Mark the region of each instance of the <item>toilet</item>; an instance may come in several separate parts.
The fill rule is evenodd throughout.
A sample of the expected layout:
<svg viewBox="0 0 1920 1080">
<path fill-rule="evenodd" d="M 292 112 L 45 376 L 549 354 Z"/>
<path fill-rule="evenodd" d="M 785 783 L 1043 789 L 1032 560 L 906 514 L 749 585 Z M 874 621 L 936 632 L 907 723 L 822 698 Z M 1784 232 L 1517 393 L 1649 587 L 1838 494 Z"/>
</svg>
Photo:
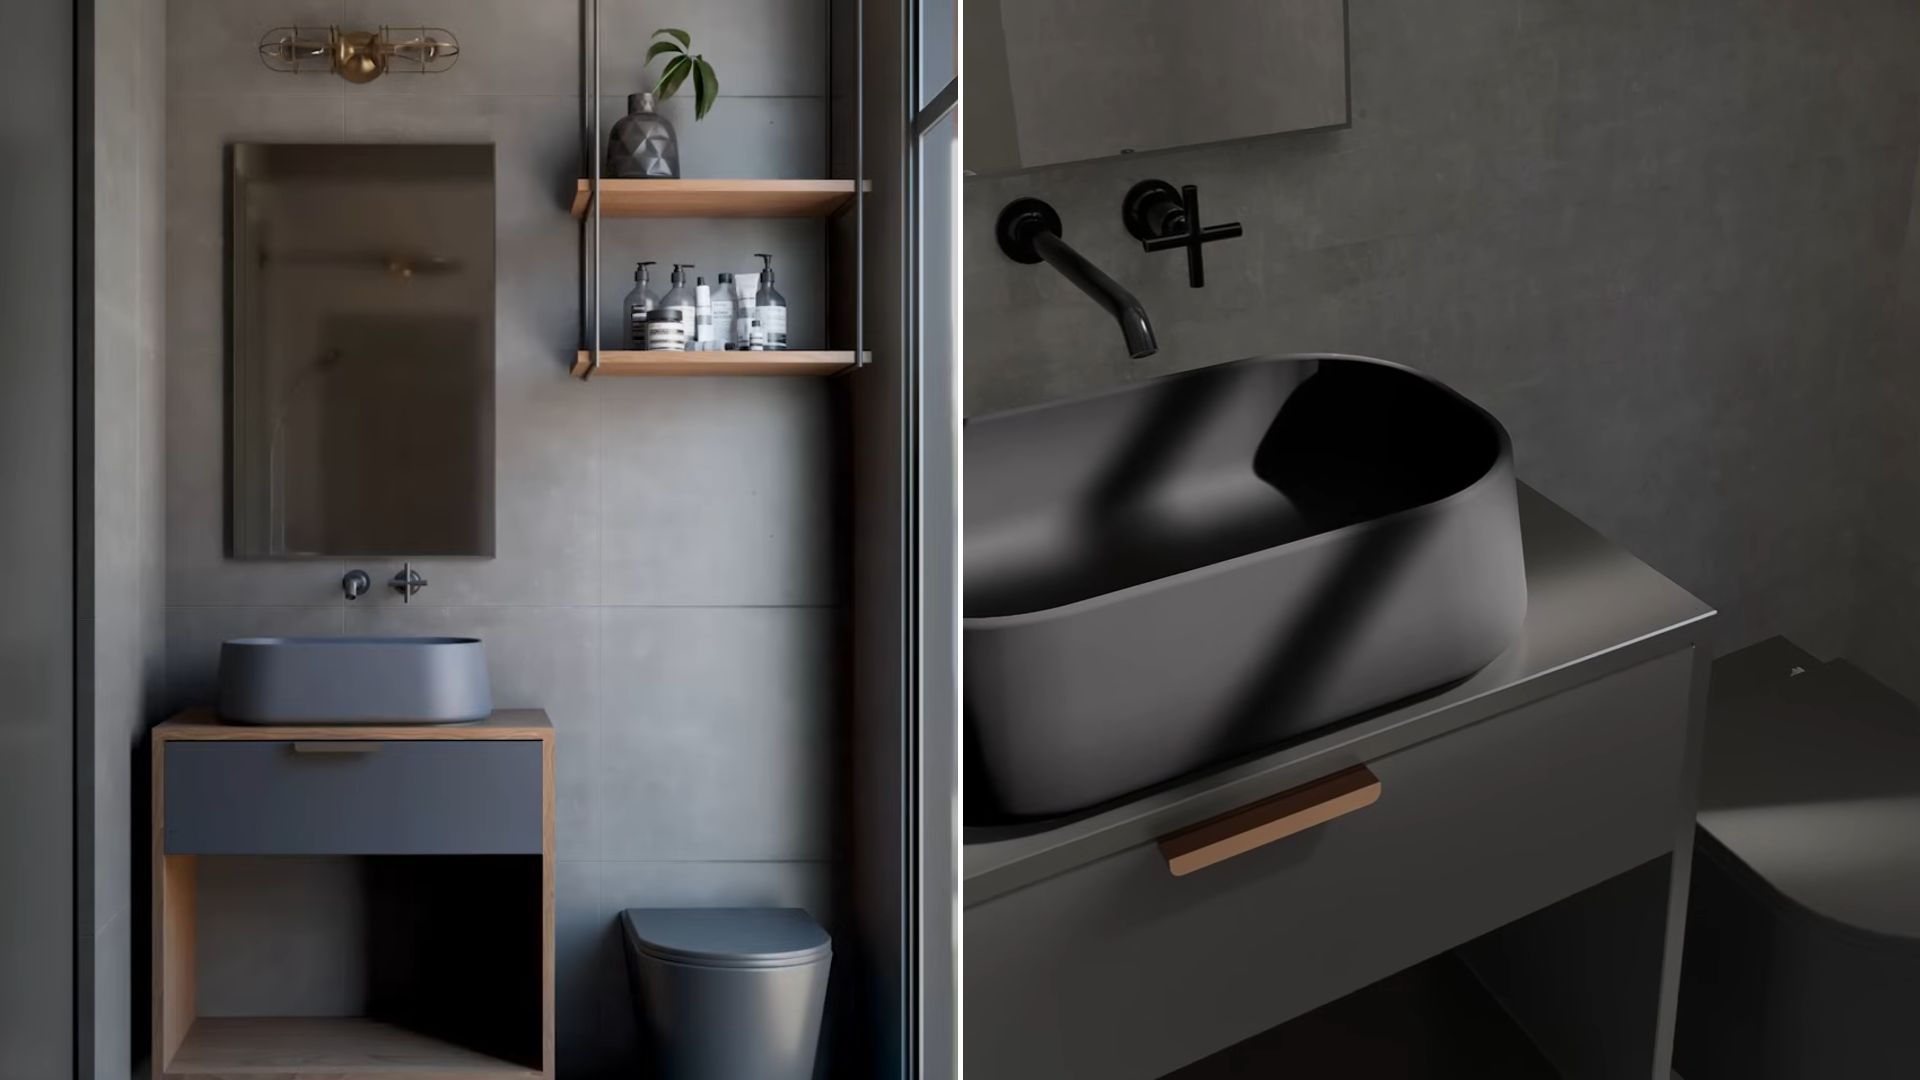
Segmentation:
<svg viewBox="0 0 1920 1080">
<path fill-rule="evenodd" d="M 805 911 L 794 908 L 633 908 L 621 915 L 630 978 L 652 1068 L 640 1075 L 671 1080 L 812 1080 L 832 955 L 830 936 Z"/>
<path fill-rule="evenodd" d="M 1916 1075 L 1920 1060 L 1920 709 L 1843 659 L 1824 663 L 1778 637 L 1722 659 L 1713 668 L 1676 1040 L 1676 1071 L 1687 1080 L 1843 1080 Z"/>
</svg>

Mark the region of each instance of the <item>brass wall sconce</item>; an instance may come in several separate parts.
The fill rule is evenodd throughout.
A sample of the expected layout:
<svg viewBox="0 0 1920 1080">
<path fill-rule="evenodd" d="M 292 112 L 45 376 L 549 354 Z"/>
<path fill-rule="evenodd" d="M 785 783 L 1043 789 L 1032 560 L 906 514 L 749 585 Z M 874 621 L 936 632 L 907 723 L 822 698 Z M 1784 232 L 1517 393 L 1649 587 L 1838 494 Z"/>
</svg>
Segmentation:
<svg viewBox="0 0 1920 1080">
<path fill-rule="evenodd" d="M 269 30 L 260 38 L 259 53 L 268 69 L 289 74 L 333 73 L 354 84 L 365 84 L 390 71 L 411 74 L 430 74 L 443 72 L 455 64 L 461 49 L 452 32 L 440 27 L 382 27 L 369 31 L 346 31 L 337 26 L 321 27 L 286 26 Z"/>
</svg>

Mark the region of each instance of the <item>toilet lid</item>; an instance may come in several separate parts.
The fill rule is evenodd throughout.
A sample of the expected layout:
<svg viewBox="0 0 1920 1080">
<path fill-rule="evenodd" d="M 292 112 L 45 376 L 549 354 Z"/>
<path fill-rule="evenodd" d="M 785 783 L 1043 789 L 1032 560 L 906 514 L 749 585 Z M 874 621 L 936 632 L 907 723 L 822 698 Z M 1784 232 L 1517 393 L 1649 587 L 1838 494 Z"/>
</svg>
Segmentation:
<svg viewBox="0 0 1920 1080">
<path fill-rule="evenodd" d="M 1777 638 L 1716 663 L 1711 687 L 1698 820 L 1703 829 L 1781 895 L 1817 915 L 1865 931 L 1920 940 L 1920 708 L 1843 659 L 1825 663 L 1787 653 Z M 1750 656 L 1763 662 L 1737 666 Z"/>
<path fill-rule="evenodd" d="M 715 967 L 780 967 L 811 963 L 831 954 L 831 937 L 803 910 L 796 908 L 633 908 L 622 913 L 627 932 L 642 953 L 677 963 Z"/>
</svg>

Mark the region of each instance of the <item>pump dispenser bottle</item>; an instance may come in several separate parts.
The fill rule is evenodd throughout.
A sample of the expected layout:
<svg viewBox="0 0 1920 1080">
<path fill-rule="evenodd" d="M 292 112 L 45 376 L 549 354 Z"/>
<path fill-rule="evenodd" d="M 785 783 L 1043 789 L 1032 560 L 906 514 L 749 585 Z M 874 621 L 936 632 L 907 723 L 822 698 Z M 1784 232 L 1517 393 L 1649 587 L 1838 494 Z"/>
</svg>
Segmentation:
<svg viewBox="0 0 1920 1080">
<path fill-rule="evenodd" d="M 756 252 L 756 256 L 764 260 L 754 300 L 754 348 L 769 350 L 785 350 L 787 346 L 787 303 L 774 287 L 775 275 L 770 254 Z"/>
<path fill-rule="evenodd" d="M 638 262 L 634 275 L 635 287 L 624 299 L 623 308 L 626 348 L 638 350 L 647 348 L 644 322 L 647 314 L 660 304 L 659 296 L 651 289 L 648 267 L 655 264 L 650 261 Z"/>
<path fill-rule="evenodd" d="M 677 312 L 678 320 L 686 335 L 686 340 L 690 343 L 694 340 L 697 314 L 697 302 L 693 289 L 688 286 L 685 270 L 693 268 L 693 264 L 677 264 L 673 265 L 670 282 L 671 287 L 661 302 L 660 306 Z"/>
</svg>

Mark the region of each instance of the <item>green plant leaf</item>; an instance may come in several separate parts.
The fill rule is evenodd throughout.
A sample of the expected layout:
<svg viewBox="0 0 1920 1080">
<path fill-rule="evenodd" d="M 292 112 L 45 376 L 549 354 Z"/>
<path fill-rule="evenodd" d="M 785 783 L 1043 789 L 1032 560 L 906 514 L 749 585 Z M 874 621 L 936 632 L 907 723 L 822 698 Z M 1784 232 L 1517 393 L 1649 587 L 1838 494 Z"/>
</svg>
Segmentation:
<svg viewBox="0 0 1920 1080">
<path fill-rule="evenodd" d="M 663 102 L 671 97 L 679 88 L 693 69 L 692 57 L 682 54 L 675 57 L 666 67 L 656 88 L 656 98 Z"/>
<path fill-rule="evenodd" d="M 694 58 L 695 73 L 696 121 L 704 118 L 712 108 L 717 99 L 719 87 L 717 75 L 709 62 L 705 61 L 703 54 Z"/>
<path fill-rule="evenodd" d="M 682 48 L 690 48 L 691 42 L 690 36 L 685 30 L 670 28 L 663 28 L 655 31 L 652 36 L 668 35 L 678 40 Z"/>
<path fill-rule="evenodd" d="M 682 47 L 676 43 L 671 41 L 655 42 L 647 52 L 644 63 L 651 63 L 653 59 L 662 54 L 678 54 L 682 52 Z"/>
</svg>

